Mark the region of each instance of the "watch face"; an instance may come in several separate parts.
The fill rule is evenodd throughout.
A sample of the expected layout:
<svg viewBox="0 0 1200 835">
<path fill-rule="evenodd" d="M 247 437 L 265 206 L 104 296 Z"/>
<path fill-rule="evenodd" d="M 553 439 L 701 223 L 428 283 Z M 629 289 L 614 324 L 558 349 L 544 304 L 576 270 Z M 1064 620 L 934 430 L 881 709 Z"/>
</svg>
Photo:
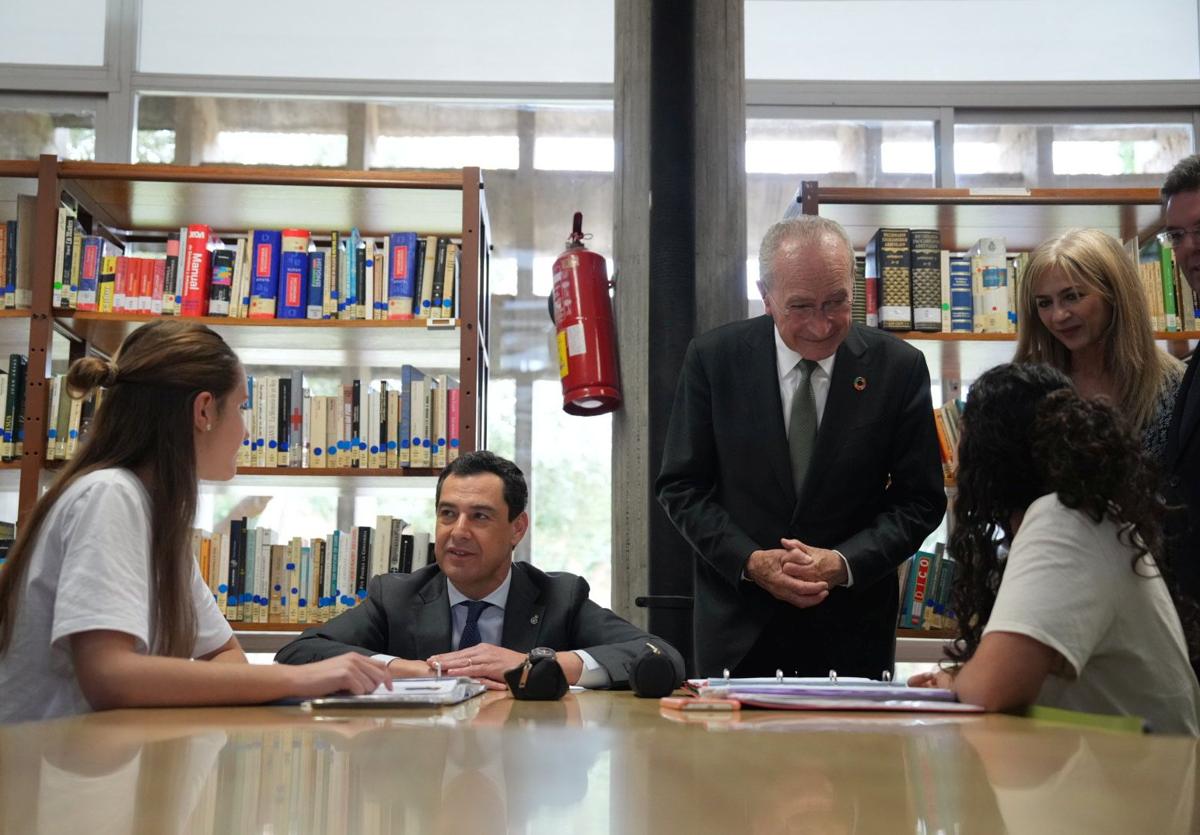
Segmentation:
<svg viewBox="0 0 1200 835">
<path fill-rule="evenodd" d="M 534 662 L 545 660 L 552 660 L 556 658 L 556 653 L 553 649 L 546 647 L 536 647 L 529 652 L 529 661 Z"/>
</svg>

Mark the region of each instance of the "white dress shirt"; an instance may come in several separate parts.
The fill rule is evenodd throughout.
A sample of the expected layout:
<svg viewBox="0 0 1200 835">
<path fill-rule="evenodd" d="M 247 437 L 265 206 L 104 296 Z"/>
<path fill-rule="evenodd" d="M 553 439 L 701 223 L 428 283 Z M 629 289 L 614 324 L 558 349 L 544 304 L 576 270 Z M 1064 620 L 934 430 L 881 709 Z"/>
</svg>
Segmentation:
<svg viewBox="0 0 1200 835">
<path fill-rule="evenodd" d="M 790 419 L 793 400 L 801 379 L 801 373 L 798 366 L 803 357 L 786 345 L 776 326 L 773 330 L 777 356 L 777 371 L 779 379 L 785 434 L 790 431 Z M 817 366 L 812 372 L 810 380 L 815 402 L 817 425 L 819 430 L 827 401 L 836 357 L 836 353 L 817 361 Z M 835 550 L 842 559 L 847 571 L 847 581 L 844 585 L 848 587 L 853 586 L 853 576 L 848 562 L 843 554 Z"/>
</svg>

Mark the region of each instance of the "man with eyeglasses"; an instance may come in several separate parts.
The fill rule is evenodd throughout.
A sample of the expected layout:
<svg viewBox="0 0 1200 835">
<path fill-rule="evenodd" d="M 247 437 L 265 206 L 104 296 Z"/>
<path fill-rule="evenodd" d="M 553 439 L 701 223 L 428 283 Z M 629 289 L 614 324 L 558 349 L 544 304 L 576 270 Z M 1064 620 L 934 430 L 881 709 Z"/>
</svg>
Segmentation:
<svg viewBox="0 0 1200 835">
<path fill-rule="evenodd" d="M 691 341 L 680 375 L 656 489 L 660 503 L 694 551 L 696 665 L 701 676 L 717 676 L 727 669 L 737 676 L 842 674 L 876 678 L 893 667 L 898 604 L 896 569 L 941 521 L 946 505 L 932 410 L 929 374 L 922 353 L 889 333 L 850 322 L 855 258 L 846 232 L 835 222 L 813 215 L 775 223 L 761 243 L 759 288 L 767 315 L 722 326 Z"/>
<path fill-rule="evenodd" d="M 1169 429 L 1163 463 L 1167 481 L 1166 490 L 1169 503 L 1182 508 L 1171 515 L 1167 527 L 1167 553 L 1182 589 L 1194 601 L 1200 601 L 1200 560 L 1196 551 L 1200 546 L 1200 431 L 1200 382 L 1196 382 L 1197 362 L 1194 353 L 1183 378 Z M 1161 191 L 1165 212 L 1163 232 L 1159 235 L 1161 243 L 1172 248 L 1175 262 L 1196 296 L 1200 299 L 1200 155 L 1192 155 L 1180 161 L 1167 176 Z"/>
</svg>

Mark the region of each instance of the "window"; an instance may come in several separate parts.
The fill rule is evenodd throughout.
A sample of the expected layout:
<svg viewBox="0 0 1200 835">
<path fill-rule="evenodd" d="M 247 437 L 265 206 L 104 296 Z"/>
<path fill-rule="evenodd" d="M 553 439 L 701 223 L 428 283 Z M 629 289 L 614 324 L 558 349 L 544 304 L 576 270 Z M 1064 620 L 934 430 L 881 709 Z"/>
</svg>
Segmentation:
<svg viewBox="0 0 1200 835">
<path fill-rule="evenodd" d="M 82 108 L 22 109 L 8 109 L 0 103 L 0 159 L 35 159 L 42 153 L 56 154 L 65 159 L 76 160 L 95 160 L 95 110 Z"/>
<path fill-rule="evenodd" d="M 954 128 L 954 163 L 957 186 L 964 187 L 1160 187 L 1163 175 L 1178 161 L 1193 151 L 1192 125 L 1181 117 L 1178 123 L 1105 124 L 959 123 Z"/>
<path fill-rule="evenodd" d="M 757 253 L 763 236 L 771 225 L 782 218 L 804 180 L 816 180 L 825 186 L 933 187 L 936 164 L 933 121 L 855 120 L 836 120 L 748 117 L 746 129 L 747 211 L 747 299 L 757 299 Z"/>
<path fill-rule="evenodd" d="M 139 99 L 136 153 L 136 161 L 187 164 L 230 164 L 346 167 L 349 163 L 348 105 L 344 102 L 314 100 L 144 96 Z"/>
<path fill-rule="evenodd" d="M 536 564 L 584 573 L 599 601 L 609 598 L 611 543 L 608 500 L 610 479 L 611 423 L 608 418 L 570 418 L 562 412 L 554 328 L 546 310 L 553 260 L 563 251 L 575 211 L 582 211 L 589 247 L 609 259 L 612 253 L 613 115 L 610 103 L 535 105 L 437 101 L 348 102 L 299 99 L 145 96 L 139 100 L 138 160 L 197 164 L 222 162 L 387 167 L 483 167 L 491 222 L 493 302 L 488 427 L 489 448 L 521 464 L 531 484 L 534 526 L 526 553 Z M 274 500 L 263 512 L 262 526 L 284 517 L 310 519 L 309 527 L 327 533 L 337 524 L 372 524 L 380 512 L 432 522 L 432 484 L 402 498 L 366 485 L 345 492 L 312 490 L 312 508 L 301 508 L 302 496 Z M 227 493 L 206 512 L 216 520 L 245 495 L 240 491 Z M 362 137 L 358 163 L 348 137 Z"/>
</svg>

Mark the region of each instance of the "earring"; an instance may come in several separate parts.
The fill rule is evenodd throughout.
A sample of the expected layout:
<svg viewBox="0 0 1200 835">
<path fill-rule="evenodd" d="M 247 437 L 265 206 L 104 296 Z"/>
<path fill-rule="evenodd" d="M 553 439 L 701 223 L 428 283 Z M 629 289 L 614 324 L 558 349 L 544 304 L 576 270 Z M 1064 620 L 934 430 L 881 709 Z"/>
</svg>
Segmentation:
<svg viewBox="0 0 1200 835">
<path fill-rule="evenodd" d="M 207 423 L 205 427 L 205 431 L 211 431 L 212 427 L 211 423 Z"/>
</svg>

